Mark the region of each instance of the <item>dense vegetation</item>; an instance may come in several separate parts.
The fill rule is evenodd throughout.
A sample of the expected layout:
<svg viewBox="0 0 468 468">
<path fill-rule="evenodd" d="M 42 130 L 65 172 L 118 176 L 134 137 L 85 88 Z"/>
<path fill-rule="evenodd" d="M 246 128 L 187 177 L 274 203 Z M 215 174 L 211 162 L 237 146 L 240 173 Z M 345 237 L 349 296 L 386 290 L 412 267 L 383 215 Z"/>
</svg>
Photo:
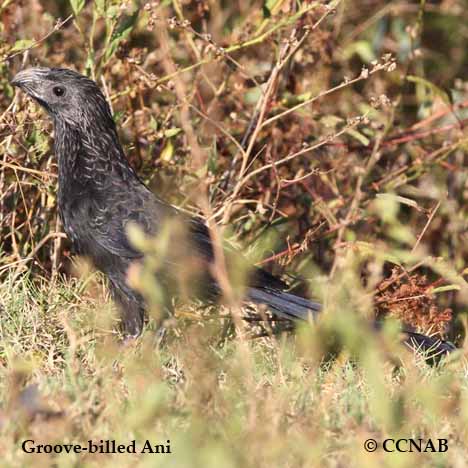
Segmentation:
<svg viewBox="0 0 468 468">
<path fill-rule="evenodd" d="M 468 78 L 468 14 L 464 0 L 414 1 L 171 0 L 144 3 L 120 0 L 4 1 L 0 1 L 0 322 L 0 450 L 5 466 L 136 466 L 410 466 L 417 462 L 433 466 L 465 466 L 467 457 L 468 389 L 463 349 L 468 298 L 468 173 L 467 169 Z M 258 263 L 325 303 L 326 314 L 320 324 L 289 334 L 250 339 L 259 329 L 237 321 L 237 297 L 226 287 L 226 308 L 180 305 L 161 343 L 153 320 L 139 341 L 123 344 L 118 334 L 117 317 L 101 276 L 73 256 L 58 219 L 56 207 L 57 163 L 53 153 L 51 123 L 37 105 L 15 93 L 9 81 L 18 69 L 32 65 L 71 67 L 96 79 L 108 97 L 131 163 L 149 186 L 177 206 L 204 215 L 217 232 Z M 397 322 L 391 319 L 380 332 L 371 331 L 367 319 L 376 315 L 398 318 L 425 332 L 450 339 L 462 349 L 439 366 L 430 367 L 399 344 Z M 24 454 L 20 444 L 27 439 L 52 444 L 116 439 L 121 444 L 170 441 L 171 455 Z M 367 453 L 362 446 L 366 438 L 447 438 L 449 449 L 444 453 Z M 149 296 L 153 315 L 158 311 L 157 287 L 146 272 L 159 266 L 153 247 L 163 256 L 167 238 L 149 241 L 134 233 L 134 240 L 151 253 L 143 271 L 130 271 L 132 281 Z M 236 285 L 242 278 L 235 271 L 226 283 Z"/>
</svg>

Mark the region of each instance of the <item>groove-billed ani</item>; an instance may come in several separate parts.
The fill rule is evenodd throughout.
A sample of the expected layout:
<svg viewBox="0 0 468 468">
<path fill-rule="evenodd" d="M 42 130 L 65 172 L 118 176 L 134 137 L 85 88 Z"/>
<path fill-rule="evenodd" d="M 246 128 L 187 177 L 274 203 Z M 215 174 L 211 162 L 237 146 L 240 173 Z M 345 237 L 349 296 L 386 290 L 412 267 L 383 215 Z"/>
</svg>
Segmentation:
<svg viewBox="0 0 468 468">
<path fill-rule="evenodd" d="M 189 246 L 187 251 L 198 257 L 204 271 L 203 282 L 204 297 L 211 300 L 220 295 L 220 289 L 210 271 L 209 264 L 215 260 L 209 232 L 206 226 L 200 219 L 189 217 L 156 196 L 143 184 L 129 164 L 120 143 L 115 124 L 105 98 L 95 82 L 71 70 L 56 68 L 32 68 L 19 72 L 11 82 L 19 87 L 46 109 L 53 120 L 55 133 L 55 152 L 58 158 L 59 175 L 58 204 L 65 231 L 79 254 L 89 257 L 97 268 L 106 274 L 109 279 L 113 296 L 121 310 L 125 332 L 135 336 L 141 333 L 145 315 L 145 305 L 142 296 L 127 284 L 127 271 L 130 264 L 143 257 L 129 242 L 125 228 L 129 222 L 137 223 L 147 234 L 156 235 L 168 219 L 175 218 L 185 224 Z M 262 269 L 253 268 L 248 278 L 245 300 L 266 305 L 275 317 L 306 320 L 315 316 L 320 310 L 320 304 L 287 292 L 287 285 Z M 408 339 L 425 349 L 436 346 L 441 351 L 449 351 L 451 346 L 432 338 L 406 331 Z M 182 269 L 187 265 L 180 263 L 177 268 Z"/>
</svg>

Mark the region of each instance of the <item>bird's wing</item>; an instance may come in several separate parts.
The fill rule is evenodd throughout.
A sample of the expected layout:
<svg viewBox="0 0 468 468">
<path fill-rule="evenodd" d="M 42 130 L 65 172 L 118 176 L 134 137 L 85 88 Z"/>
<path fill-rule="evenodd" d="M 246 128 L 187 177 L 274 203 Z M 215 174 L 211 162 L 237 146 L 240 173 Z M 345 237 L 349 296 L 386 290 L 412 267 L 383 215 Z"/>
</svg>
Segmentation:
<svg viewBox="0 0 468 468">
<path fill-rule="evenodd" d="M 139 258 L 143 255 L 139 251 L 132 246 L 126 234 L 126 223 L 122 219 L 110 220 L 107 222 L 102 222 L 97 218 L 89 220 L 92 227 L 91 235 L 94 240 L 101 249 L 114 255 L 131 259 Z"/>
<path fill-rule="evenodd" d="M 189 216 L 156 197 L 147 187 L 142 184 L 135 187 L 130 191 L 108 193 L 105 200 L 91 200 L 93 207 L 85 218 L 88 224 L 84 229 L 92 239 L 88 239 L 98 244 L 100 248 L 117 256 L 132 259 L 139 258 L 143 255 L 133 246 L 128 238 L 128 228 L 131 223 L 136 224 L 147 236 L 157 236 L 164 227 L 165 223 L 173 222 L 174 226 L 168 226 L 176 229 L 176 222 L 186 233 L 177 239 L 188 241 L 185 245 L 192 245 L 190 252 L 208 261 L 213 260 L 213 250 L 209 230 L 203 221 L 199 218 Z"/>
<path fill-rule="evenodd" d="M 96 243 L 99 249 L 117 256 L 132 259 L 139 258 L 143 256 L 131 243 L 127 234 L 128 226 L 133 223 L 140 227 L 146 235 L 155 235 L 164 209 L 158 206 L 144 190 L 138 189 L 122 193 L 115 192 L 107 194 L 106 200 L 90 200 L 89 203 L 92 209 L 88 209 L 84 230 L 91 246 Z"/>
<path fill-rule="evenodd" d="M 180 252 L 184 252 L 187 256 L 194 255 L 209 263 L 214 262 L 214 252 L 209 228 L 201 218 L 189 216 L 158 198 L 142 184 L 123 194 L 118 192 L 107 194 L 106 199 L 102 204 L 97 200 L 97 206 L 93 211 L 93 216 L 88 217 L 89 226 L 85 230 L 91 234 L 90 244 L 96 244 L 103 250 L 119 257 L 124 257 L 130 260 L 141 258 L 142 254 L 132 246 L 127 235 L 127 228 L 130 223 L 137 224 L 148 236 L 156 236 L 161 230 L 165 222 L 172 220 L 177 221 L 185 231 L 184 235 L 173 241 L 171 245 L 178 244 Z M 283 290 L 288 289 L 286 284 L 263 269 L 252 267 L 245 281 L 253 288 Z M 170 254 L 166 261 L 175 260 Z M 241 254 L 236 252 L 237 259 Z M 231 252 L 235 250 L 228 248 Z"/>
</svg>

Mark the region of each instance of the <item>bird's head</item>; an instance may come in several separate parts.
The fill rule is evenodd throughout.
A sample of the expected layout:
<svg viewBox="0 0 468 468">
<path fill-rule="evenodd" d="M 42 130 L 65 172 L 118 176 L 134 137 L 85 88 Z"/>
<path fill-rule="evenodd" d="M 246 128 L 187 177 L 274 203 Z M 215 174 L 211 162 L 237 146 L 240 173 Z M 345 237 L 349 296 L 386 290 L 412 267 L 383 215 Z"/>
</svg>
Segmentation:
<svg viewBox="0 0 468 468">
<path fill-rule="evenodd" d="M 42 106 L 55 120 L 62 121 L 78 128 L 87 125 L 100 127 L 104 125 L 113 125 L 112 118 L 109 107 L 101 91 L 94 81 L 74 71 L 68 69 L 39 67 L 21 70 L 12 80 L 11 84 L 20 88 Z"/>
</svg>

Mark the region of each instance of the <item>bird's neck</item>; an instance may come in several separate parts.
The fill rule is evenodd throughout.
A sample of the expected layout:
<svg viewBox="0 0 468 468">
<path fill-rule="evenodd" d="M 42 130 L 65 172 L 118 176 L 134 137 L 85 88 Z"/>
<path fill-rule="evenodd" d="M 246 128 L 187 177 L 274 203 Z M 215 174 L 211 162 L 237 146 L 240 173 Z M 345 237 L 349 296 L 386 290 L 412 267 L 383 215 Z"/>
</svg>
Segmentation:
<svg viewBox="0 0 468 468">
<path fill-rule="evenodd" d="M 102 129 L 97 125 L 93 128 L 78 128 L 63 121 L 56 121 L 54 126 L 55 132 L 55 152 L 58 158 L 59 174 L 59 193 L 69 190 L 73 190 L 75 194 L 86 193 L 95 193 L 108 190 L 114 185 L 118 185 L 118 181 L 126 181 L 139 180 L 129 164 L 121 147 L 115 127 Z"/>
</svg>

